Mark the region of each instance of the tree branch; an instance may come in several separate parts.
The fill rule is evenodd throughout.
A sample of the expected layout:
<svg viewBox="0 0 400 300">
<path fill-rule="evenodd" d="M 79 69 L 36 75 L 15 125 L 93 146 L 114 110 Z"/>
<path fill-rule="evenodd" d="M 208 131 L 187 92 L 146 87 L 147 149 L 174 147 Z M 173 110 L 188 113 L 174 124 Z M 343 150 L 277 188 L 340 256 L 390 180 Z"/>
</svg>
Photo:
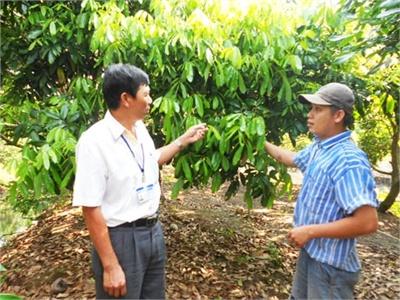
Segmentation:
<svg viewBox="0 0 400 300">
<path fill-rule="evenodd" d="M 11 140 L 5 136 L 4 135 L 0 135 L 0 139 L 4 141 L 5 141 L 6 145 L 9 145 L 14 146 L 20 148 L 21 148 L 23 147 L 19 145 L 15 142 Z"/>
<path fill-rule="evenodd" d="M 386 175 L 390 175 L 393 173 L 391 172 L 384 171 L 379 169 L 373 165 L 372 164 L 372 169 L 382 174 Z"/>
</svg>

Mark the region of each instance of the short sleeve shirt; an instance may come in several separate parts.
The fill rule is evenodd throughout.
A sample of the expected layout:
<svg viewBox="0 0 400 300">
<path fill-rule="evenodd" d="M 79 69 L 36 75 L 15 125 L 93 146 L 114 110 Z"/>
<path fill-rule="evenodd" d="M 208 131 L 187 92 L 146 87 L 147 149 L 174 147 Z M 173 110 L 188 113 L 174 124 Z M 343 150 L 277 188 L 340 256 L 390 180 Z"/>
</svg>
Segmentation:
<svg viewBox="0 0 400 300">
<path fill-rule="evenodd" d="M 294 161 L 304 175 L 303 184 L 296 203 L 294 218 L 295 226 L 330 223 L 344 218 L 351 215 L 358 208 L 365 205 L 378 207 L 375 190 L 375 183 L 366 154 L 357 147 L 350 138 L 352 132 L 346 131 L 323 141 L 316 138 L 312 144 L 297 154 Z M 320 262 L 327 263 L 340 269 L 352 272 L 358 271 L 361 266 L 356 251 L 354 238 L 341 239 L 327 238 L 317 238 L 309 241 L 304 247 L 310 256 Z"/>
<path fill-rule="evenodd" d="M 158 211 L 160 195 L 159 178 L 159 168 L 158 164 L 159 154 L 155 148 L 154 143 L 142 121 L 138 121 L 133 125 L 136 132 L 137 142 L 135 143 L 123 138 L 125 129 L 108 111 L 104 118 L 85 131 L 79 139 L 76 149 L 76 174 L 73 195 L 73 206 L 100 207 L 106 222 L 107 226 L 113 227 L 125 222 L 129 222 L 152 215 Z M 154 191 L 152 199 L 143 203 L 139 200 L 137 190 L 148 185 L 152 185 Z M 145 177 L 145 182 L 141 179 Z"/>
</svg>

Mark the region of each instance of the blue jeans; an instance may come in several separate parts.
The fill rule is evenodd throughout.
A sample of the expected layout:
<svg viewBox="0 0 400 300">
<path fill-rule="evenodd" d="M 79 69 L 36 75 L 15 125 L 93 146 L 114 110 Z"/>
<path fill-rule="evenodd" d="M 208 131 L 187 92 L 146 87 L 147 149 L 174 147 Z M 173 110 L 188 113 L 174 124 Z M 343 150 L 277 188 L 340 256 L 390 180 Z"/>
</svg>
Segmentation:
<svg viewBox="0 0 400 300">
<path fill-rule="evenodd" d="M 299 258 L 298 259 L 292 287 L 292 292 L 289 299 L 354 299 L 354 287 L 359 278 L 359 271 L 354 273 L 345 271 L 324 263 L 319 262 L 310 257 L 304 249 L 301 249 Z"/>
<path fill-rule="evenodd" d="M 154 226 L 109 228 L 109 232 L 112 245 L 121 266 L 125 273 L 127 289 L 127 294 L 119 299 L 165 299 L 165 262 L 166 258 L 163 231 L 159 221 Z M 103 285 L 103 268 L 97 252 L 93 249 L 92 256 L 92 262 L 96 283 L 96 299 L 116 299 L 104 292 Z"/>
</svg>

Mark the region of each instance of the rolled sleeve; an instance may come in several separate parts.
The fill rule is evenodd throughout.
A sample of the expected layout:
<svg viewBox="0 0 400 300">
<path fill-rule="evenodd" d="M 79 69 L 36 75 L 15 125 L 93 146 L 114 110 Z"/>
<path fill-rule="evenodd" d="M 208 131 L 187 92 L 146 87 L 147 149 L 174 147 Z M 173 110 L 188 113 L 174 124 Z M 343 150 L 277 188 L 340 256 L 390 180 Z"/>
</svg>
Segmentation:
<svg viewBox="0 0 400 300">
<path fill-rule="evenodd" d="M 367 205 L 374 207 L 378 207 L 378 203 L 375 190 L 375 182 L 373 177 L 371 171 L 365 168 L 352 168 L 345 172 L 337 181 L 334 186 L 335 191 L 336 195 L 336 200 L 340 206 L 344 209 L 345 213 L 349 215 L 353 213 L 357 209 L 362 206 Z"/>
</svg>

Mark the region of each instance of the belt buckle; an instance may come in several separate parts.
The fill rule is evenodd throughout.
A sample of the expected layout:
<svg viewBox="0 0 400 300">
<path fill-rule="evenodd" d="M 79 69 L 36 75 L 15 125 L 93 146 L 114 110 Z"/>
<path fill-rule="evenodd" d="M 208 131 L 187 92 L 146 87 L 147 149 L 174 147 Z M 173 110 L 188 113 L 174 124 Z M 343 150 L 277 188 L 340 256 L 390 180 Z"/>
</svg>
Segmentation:
<svg viewBox="0 0 400 300">
<path fill-rule="evenodd" d="M 153 218 L 147 218 L 146 221 L 146 225 L 147 227 L 151 227 L 155 225 L 158 219 L 159 218 L 155 217 Z"/>
</svg>

